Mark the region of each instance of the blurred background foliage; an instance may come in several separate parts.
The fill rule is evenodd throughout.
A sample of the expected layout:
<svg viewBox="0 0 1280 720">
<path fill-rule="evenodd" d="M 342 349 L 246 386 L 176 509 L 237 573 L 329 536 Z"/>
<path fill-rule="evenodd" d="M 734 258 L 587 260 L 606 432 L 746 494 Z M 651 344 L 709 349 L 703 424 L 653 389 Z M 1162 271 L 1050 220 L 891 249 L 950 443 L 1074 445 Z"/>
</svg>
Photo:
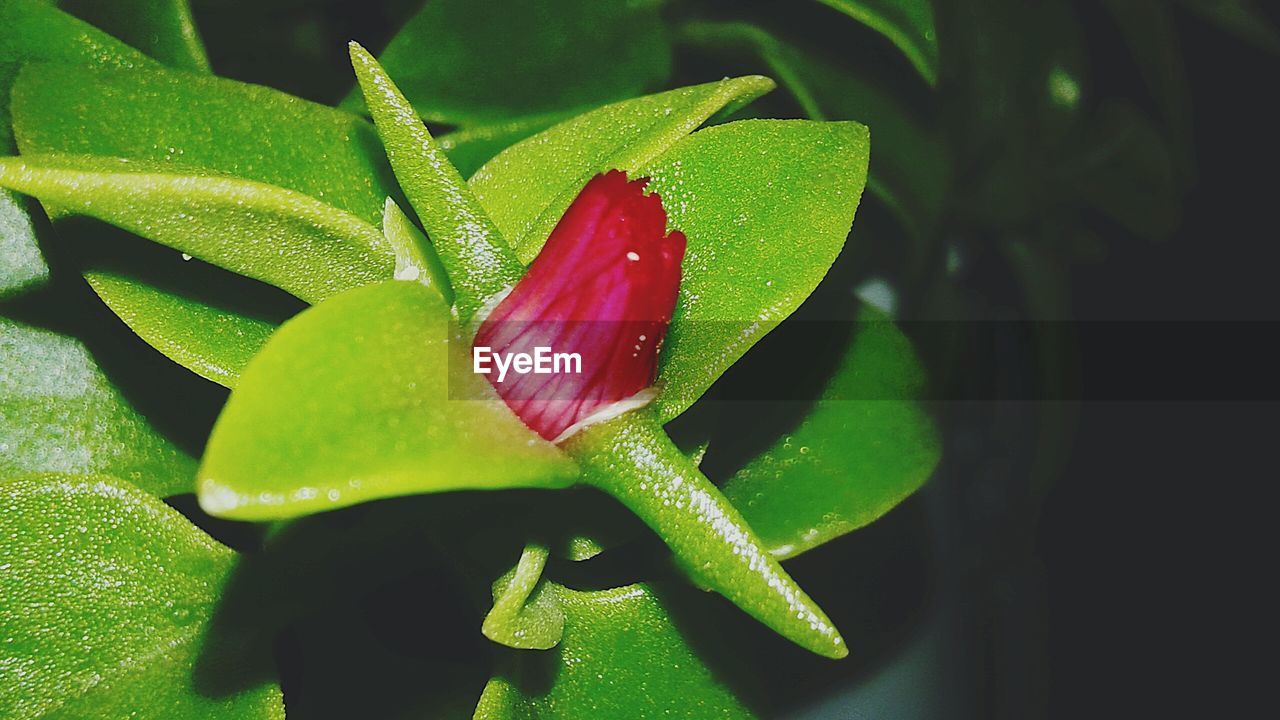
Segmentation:
<svg viewBox="0 0 1280 720">
<path fill-rule="evenodd" d="M 773 645 L 751 651 L 770 660 L 751 677 L 768 676 L 765 705 L 803 718 L 1077 717 L 1099 689 L 1118 687 L 1126 656 L 1088 643 L 1115 632 L 1123 649 L 1155 637 L 1155 619 L 1114 619 L 1076 582 L 1125 584 L 1125 566 L 1101 539 L 1081 540 L 1072 514 L 1105 495 L 1123 518 L 1142 509 L 1148 486 L 1121 484 L 1144 466 L 1111 467 L 1117 432 L 1142 451 L 1164 447 L 1153 412 L 1100 414 L 1073 402 L 995 402 L 994 398 L 1067 398 L 1090 377 L 1080 361 L 1090 349 L 1067 323 L 1036 322 L 1017 338 L 987 336 L 975 321 L 1209 317 L 1276 307 L 1254 293 L 1268 282 L 1262 268 L 1239 267 L 1236 240 L 1261 213 L 1229 215 L 1262 194 L 1219 189 L 1235 168 L 1221 157 L 1243 152 L 1274 117 L 1241 100 L 1226 86 L 1264 78 L 1254 87 L 1267 95 L 1280 47 L 1273 8 L 1246 0 L 796 0 L 782 2 L 715 0 L 429 0 L 191 0 L 196 36 L 134 35 L 105 2 L 65 0 L 56 4 L 147 52 L 202 71 L 201 42 L 215 73 L 360 111 L 345 47 L 352 38 L 374 50 L 469 173 L 502 148 L 578 111 L 637 94 L 748 73 L 770 75 L 781 87 L 737 115 L 859 120 L 872 128 L 871 188 L 843 256 L 797 320 L 838 317 L 861 298 L 895 314 L 921 349 L 938 399 L 989 401 L 937 403 L 946 438 L 942 469 L 927 490 L 879 523 L 791 566 L 801 585 L 859 606 L 832 611 L 864 620 L 845 634 L 872 652 L 844 665 L 822 664 Z M 479 636 L 453 627 L 418 626 L 404 600 L 429 594 L 442 570 L 425 562 L 396 565 L 366 597 L 338 596 L 365 609 L 335 636 L 302 622 L 287 634 L 278 653 L 308 660 L 283 685 L 303 717 L 342 706 L 336 676 L 380 700 L 387 716 L 421 709 L 413 678 L 451 678 L 488 655 Z M 224 394 L 219 388 L 192 385 L 94 303 L 76 276 L 68 311 L 19 298 L 4 313 L 76 336 L 141 409 L 194 455 Z M 763 430 L 731 412 L 715 418 L 714 440 L 729 448 L 717 461 L 730 468 L 795 419 L 783 412 Z M 396 544 L 363 511 L 309 520 L 310 526 L 367 527 L 351 541 L 394 557 Z M 801 361 L 780 332 L 734 371 L 744 377 Z M 39 260 L 24 250 L 3 248 L 26 285 L 47 281 Z M 374 570 L 341 565 L 323 570 L 326 593 Z M 0 194 L 0 222 L 27 222 L 15 199 Z M 452 689 L 464 709 L 479 691 L 469 676 Z M 181 13 L 182 3 L 136 0 L 150 13 Z M 68 248 L 43 247 L 50 264 L 73 262 Z M 253 538 L 244 528 L 218 526 L 219 536 Z M 1215 254 L 1204 250 L 1214 229 L 1226 235 Z M 465 615 L 475 611 L 457 598 L 440 598 Z M 1086 573 L 1070 551 L 1097 561 Z M 443 661 L 421 648 L 453 648 Z M 7 85 L 14 69 L 0 64 L 0 83 Z M 193 505 L 180 508 L 208 526 Z"/>
</svg>

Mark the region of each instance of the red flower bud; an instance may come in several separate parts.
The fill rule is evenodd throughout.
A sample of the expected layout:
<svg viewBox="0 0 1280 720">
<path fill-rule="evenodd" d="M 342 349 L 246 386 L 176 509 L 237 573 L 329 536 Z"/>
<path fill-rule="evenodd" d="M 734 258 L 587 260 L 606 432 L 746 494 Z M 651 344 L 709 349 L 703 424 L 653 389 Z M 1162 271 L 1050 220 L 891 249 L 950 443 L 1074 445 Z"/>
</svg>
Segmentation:
<svg viewBox="0 0 1280 720">
<path fill-rule="evenodd" d="M 550 441 L 560 442 L 584 426 L 613 417 L 652 399 L 659 351 L 676 302 L 686 241 L 679 231 L 666 232 L 666 215 L 658 195 L 643 193 L 648 179 L 628 181 L 624 172 L 614 170 L 592 178 L 570 206 L 523 277 L 482 322 L 472 346 L 497 362 L 521 353 L 542 357 L 554 372 L 515 372 L 502 377 L 494 366 L 485 375 L 511 409 L 531 428 Z M 574 353 L 580 358 L 575 368 L 571 358 Z M 563 357 L 563 364 L 548 359 Z"/>
</svg>

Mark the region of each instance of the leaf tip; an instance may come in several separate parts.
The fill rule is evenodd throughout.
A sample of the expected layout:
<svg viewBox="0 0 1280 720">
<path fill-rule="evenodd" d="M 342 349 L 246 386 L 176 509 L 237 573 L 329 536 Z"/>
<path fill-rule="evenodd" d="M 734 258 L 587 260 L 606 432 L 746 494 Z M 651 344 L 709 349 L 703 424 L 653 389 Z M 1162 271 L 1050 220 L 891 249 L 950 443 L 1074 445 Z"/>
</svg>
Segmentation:
<svg viewBox="0 0 1280 720">
<path fill-rule="evenodd" d="M 210 478 L 202 478 L 198 485 L 197 500 L 201 509 L 212 517 L 226 517 L 242 504 L 241 495 L 230 487 Z"/>
<path fill-rule="evenodd" d="M 377 63 L 374 57 L 358 41 L 350 40 L 348 46 L 349 56 L 354 67 L 358 70 L 362 67 L 367 68 Z"/>
</svg>

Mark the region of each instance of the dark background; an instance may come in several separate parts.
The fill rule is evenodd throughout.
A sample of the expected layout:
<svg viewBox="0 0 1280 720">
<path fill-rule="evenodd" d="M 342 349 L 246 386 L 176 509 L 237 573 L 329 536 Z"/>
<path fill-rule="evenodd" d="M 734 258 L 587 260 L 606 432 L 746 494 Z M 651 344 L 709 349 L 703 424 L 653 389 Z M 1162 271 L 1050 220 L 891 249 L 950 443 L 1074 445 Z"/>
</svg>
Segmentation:
<svg viewBox="0 0 1280 720">
<path fill-rule="evenodd" d="M 1267 492 L 1276 479 L 1278 332 L 1280 328 L 1275 171 L 1280 155 L 1280 103 L 1275 102 L 1280 56 L 1247 44 L 1187 12 L 1174 14 L 1186 75 L 1195 175 L 1180 201 L 1180 225 L 1167 237 L 1142 240 L 1103 220 L 1086 217 L 1100 250 L 1056 268 L 1071 292 L 1055 320 L 1069 321 L 1057 344 L 1041 345 L 983 323 L 1036 319 L 1003 254 L 982 250 L 984 229 L 971 222 L 957 226 L 970 251 L 964 272 L 946 282 L 948 295 L 977 310 L 959 321 L 906 323 L 936 379 L 933 408 L 945 435 L 942 465 L 927 489 L 872 527 L 788 566 L 803 586 L 855 597 L 853 612 L 881 619 L 880 626 L 848 633 L 880 649 L 873 658 L 809 685 L 797 680 L 794 694 L 825 698 L 796 710 L 813 719 L 853 717 L 851 706 L 883 718 L 1235 717 L 1258 714 L 1271 679 L 1273 628 L 1262 620 L 1273 606 Z M 418 3 L 278 2 L 253 10 L 253 3 L 195 0 L 196 17 L 218 73 L 334 103 L 351 87 L 344 43 L 354 37 L 376 51 Z M 915 88 L 910 70 L 877 35 L 823 22 L 816 6 L 781 18 L 772 3 L 721 3 L 725 11 L 764 18 L 793 39 L 847 52 L 849 61 L 880 67 L 895 85 Z M 1147 97 L 1128 49 L 1097 2 L 1081 0 L 1072 6 L 1085 31 L 1093 97 Z M 819 295 L 842 297 L 871 270 L 893 278 L 902 258 L 847 251 Z M 908 100 L 926 114 L 944 116 L 965 99 L 945 75 L 938 97 L 908 89 Z M 937 287 L 913 281 L 901 296 L 904 318 L 932 321 Z M 887 209 L 868 198 L 859 212 L 854 241 L 894 223 Z M 700 80 L 723 76 L 727 69 L 682 56 L 682 71 Z M 222 393 L 207 387 L 186 400 L 204 415 L 215 410 Z M 954 2 L 939 20 L 944 63 L 947 58 L 947 22 L 965 14 L 967 5 Z M 739 438 L 744 453 L 760 430 L 727 424 L 719 436 Z M 768 343 L 737 373 L 768 372 Z M 415 628 L 391 623 L 384 637 L 414 640 Z M 301 704 L 307 691 L 284 677 L 285 688 Z M 413 616 L 409 608 L 379 608 L 379 616 Z M 799 660 L 789 672 L 799 676 L 815 666 Z M 976 342 L 948 342 L 955 328 Z M 306 656 L 286 639 L 280 652 Z M 997 401 L 986 391 L 1013 387 Z M 847 574 L 832 574 L 832 557 Z M 409 587 L 395 597 L 421 596 Z"/>
<path fill-rule="evenodd" d="M 1198 180 L 1184 201 L 1182 228 L 1158 246 L 1114 242 L 1104 263 L 1078 269 L 1073 279 L 1076 317 L 1229 323 L 1249 319 L 1207 347 L 1191 332 L 1182 349 L 1165 347 L 1138 357 L 1167 383 L 1167 401 L 1082 403 L 1074 449 L 1046 504 L 1034 544 L 1045 568 L 1048 610 L 1050 689 L 1055 717 L 1094 715 L 1243 717 L 1259 713 L 1266 682 L 1256 654 L 1272 631 L 1258 621 L 1274 569 L 1265 538 L 1268 491 L 1278 476 L 1274 450 L 1280 425 L 1275 396 L 1261 390 L 1274 385 L 1280 312 L 1274 166 L 1280 155 L 1280 106 L 1270 97 L 1280 61 L 1186 15 L 1178 23 L 1188 73 Z M 1085 374 L 1106 375 L 1115 347 L 1085 345 L 1080 352 L 1093 360 Z M 1241 392 L 1225 394 L 1220 401 L 1185 401 L 1224 380 L 1238 381 Z M 1268 401 L 1252 401 L 1245 390 L 1252 383 Z"/>
<path fill-rule="evenodd" d="M 931 342 L 927 323 L 911 327 L 938 379 L 936 411 L 946 435 L 943 465 L 926 491 L 871 530 L 841 543 L 852 571 L 868 571 L 878 556 L 899 560 L 872 577 L 888 586 L 861 591 L 883 595 L 880 609 L 896 647 L 812 710 L 812 717 L 851 717 L 842 697 L 889 717 L 1231 717 L 1256 714 L 1255 702 L 1269 682 L 1263 627 L 1256 621 L 1275 562 L 1267 554 L 1264 491 L 1279 478 L 1272 450 L 1277 440 L 1276 341 L 1280 318 L 1276 216 L 1280 110 L 1275 95 L 1280 59 L 1184 11 L 1175 15 L 1189 98 L 1195 178 L 1182 198 L 1180 227 L 1164 239 L 1136 239 L 1114 224 L 1091 222 L 1103 249 L 1087 262 L 1062 263 L 1071 297 L 1058 320 L 1078 320 L 1047 383 L 1025 388 L 1045 359 L 1017 338 L 986 335 L 987 341 L 961 346 Z M 336 102 L 348 88 L 344 43 L 353 36 L 376 50 L 413 8 L 414 2 L 294 4 L 259 23 L 225 22 L 220 2 L 194 3 L 219 73 L 269 84 L 318 100 Z M 817 8 L 781 17 L 765 3 L 724 3 L 726 10 L 765 17 L 797 40 L 846 49 L 852 62 L 878 63 L 911 88 L 910 71 L 877 36 L 811 22 Z M 1085 0 L 1072 5 L 1085 30 L 1094 97 L 1145 97 L 1128 49 L 1098 3 Z M 980 311 L 968 320 L 1033 318 L 1003 256 L 975 251 L 953 290 Z M 955 92 L 944 77 L 940 103 L 917 92 L 909 98 L 926 113 L 944 113 Z M 1023 382 L 1005 401 L 982 400 L 980 391 L 1010 376 Z M 793 568 L 802 585 L 821 584 L 829 566 L 801 561 Z M 892 223 L 874 201 L 863 203 L 856 229 Z M 929 317 L 927 291 L 903 298 L 904 315 Z M 924 516 L 932 549 L 924 552 L 904 538 L 918 533 Z M 939 24 L 944 65 L 948 53 L 945 16 Z M 720 77 L 723 67 L 696 68 L 690 73 Z M 953 16 L 965 14 L 965 3 L 947 3 Z M 259 48 L 251 55 L 220 48 Z"/>
</svg>

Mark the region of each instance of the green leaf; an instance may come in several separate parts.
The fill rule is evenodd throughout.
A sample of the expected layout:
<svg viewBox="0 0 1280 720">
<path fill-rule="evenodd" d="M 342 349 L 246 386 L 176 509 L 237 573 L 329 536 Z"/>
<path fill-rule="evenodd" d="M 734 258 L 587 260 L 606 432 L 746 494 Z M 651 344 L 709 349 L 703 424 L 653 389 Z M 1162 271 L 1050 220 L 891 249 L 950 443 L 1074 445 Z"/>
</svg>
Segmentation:
<svg viewBox="0 0 1280 720">
<path fill-rule="evenodd" d="M 677 562 L 698 585 L 720 593 L 750 615 L 801 647 L 824 657 L 839 659 L 848 655 L 848 647 L 830 619 L 781 567 L 728 499 L 664 433 L 656 415 L 647 407 L 589 427 L 568 439 L 562 447 L 582 468 L 582 483 L 605 490 L 639 517 L 669 546 Z"/>
<path fill-rule="evenodd" d="M 61 62 L 85 65 L 99 65 L 129 68 L 154 65 L 155 61 L 149 58 L 145 54 L 87 23 L 38 0 L 6 0 L 0 7 L 0 26 L 5 29 L 0 35 L 0 63 Z"/>
<path fill-rule="evenodd" d="M 471 125 L 581 108 L 630 97 L 665 81 L 670 69 L 670 50 L 655 3 L 618 0 L 546 0 L 536 3 L 513 3 L 496 0 L 431 0 L 395 36 L 378 58 L 425 120 Z"/>
<path fill-rule="evenodd" d="M 7 0 L 0 4 L 0 44 L 0 150 L 7 151 L 12 142 L 9 95 L 20 65 L 31 62 L 69 63 L 79 65 L 131 68 L 155 64 L 146 55 L 88 24 L 37 0 Z"/>
<path fill-rule="evenodd" d="M 260 720 L 285 718 L 281 692 L 275 684 L 263 682 L 231 694 L 215 695 L 203 688 L 247 675 L 248 667 L 241 662 L 210 668 L 201 667 L 202 652 L 210 646 L 209 622 L 235 560 L 233 553 L 198 530 L 177 512 L 125 482 L 105 477 L 47 475 L 0 482 L 0 536 L 6 538 L 0 549 L 0 633 L 7 639 L 0 649 L 0 666 L 6 669 L 0 688 L 0 715 L 15 720 L 127 717 L 210 717 Z"/>
<path fill-rule="evenodd" d="M 26 207 L 26 201 L 15 194 L 7 191 L 0 191 L 0 299 L 34 286 L 42 284 L 49 278 L 49 270 L 42 257 L 32 219 Z"/>
<path fill-rule="evenodd" d="M 525 546 L 517 566 L 493 584 L 494 605 L 483 621 L 482 633 L 493 641 L 513 648 L 526 649 L 548 649 L 554 647 L 562 637 L 565 621 L 565 614 L 559 602 L 546 589 L 546 584 L 539 582 L 549 554 L 548 546 L 532 543 Z"/>
<path fill-rule="evenodd" d="M 126 276 L 108 272 L 88 272 L 85 276 L 92 288 L 125 323 L 145 341 L 176 362 L 209 380 L 233 388 L 246 363 L 265 343 L 276 327 L 273 323 L 216 309 L 185 296 L 163 291 Z"/>
<path fill-rule="evenodd" d="M 13 144 L 10 92 L 22 63 L 38 61 L 131 68 L 153 64 L 145 55 L 89 25 L 38 0 L 7 0 L 0 6 L 0 75 L 0 152 L 11 152 Z M 0 190 L 0 297 L 47 280 L 48 271 L 33 233 L 29 231 L 30 221 L 26 211 L 13 194 Z"/>
<path fill-rule="evenodd" d="M 463 177 L 469 178 L 482 166 L 503 150 L 566 119 L 566 115 L 558 113 L 483 125 L 476 125 L 439 136 L 439 142 L 451 162 Z"/>
<path fill-rule="evenodd" d="M 456 336 L 448 308 L 437 294 L 417 283 L 392 281 L 353 290 L 307 311 L 285 324 L 247 368 L 213 430 L 200 471 L 200 502 L 211 514 L 240 519 L 289 518 L 384 497 L 452 490 L 566 486 L 576 480 L 577 469 L 556 447 L 538 438 L 495 396 L 484 379 L 470 372 L 467 344 Z"/>
<path fill-rule="evenodd" d="M 864 306 L 842 362 L 811 412 L 786 436 L 735 474 L 724 486 L 724 491 L 776 558 L 789 558 L 871 523 L 919 488 L 932 472 L 941 456 L 938 435 L 930 419 L 918 402 L 925 374 L 905 335 L 881 312 Z"/>
<path fill-rule="evenodd" d="M 81 153 L 192 165 L 298 191 L 356 215 L 371 225 L 381 223 L 386 199 L 400 195 L 373 126 L 363 119 L 266 88 L 232 81 L 148 68 L 124 72 L 96 72 L 80 68 L 40 65 L 25 69 L 14 88 L 14 109 L 20 145 L 24 153 Z M 132 278 L 125 297 L 110 296 L 125 285 L 99 284 L 97 289 L 111 308 L 136 308 L 126 321 L 141 319 L 148 303 L 165 309 L 161 319 L 133 329 L 172 358 L 207 378 L 210 372 L 229 381 L 223 371 L 238 365 L 245 355 L 242 349 L 205 343 L 182 346 L 191 335 L 182 329 L 188 325 L 203 326 L 214 317 L 226 334 L 252 338 L 260 333 L 257 319 L 192 301 L 176 306 L 170 294 L 127 273 Z"/>
<path fill-rule="evenodd" d="M 394 273 L 394 279 L 415 281 L 432 288 L 447 301 L 452 295 L 447 276 L 429 241 L 392 199 L 387 198 L 383 220 L 383 233 L 393 251 L 396 263 Z"/>
<path fill-rule="evenodd" d="M 883 35 L 901 50 L 924 79 L 932 86 L 937 82 L 939 59 L 932 0 L 818 0 Z"/>
<path fill-rule="evenodd" d="M 353 66 L 392 166 L 406 195 L 423 222 L 450 280 L 460 318 L 465 322 L 500 293 L 514 285 L 522 277 L 524 268 L 515 258 L 479 201 L 396 86 L 374 59 L 358 44 L 352 43 L 349 48 Z"/>
<path fill-rule="evenodd" d="M 292 190 L 227 176 L 203 175 L 162 164 L 86 156 L 50 155 L 0 159 L 0 186 L 33 195 L 60 208 L 99 219 L 243 275 L 273 284 L 308 302 L 316 302 L 342 290 L 390 277 L 395 266 L 392 251 L 381 233 L 357 217 Z"/>
<path fill-rule="evenodd" d="M 747 120 L 704 129 L 682 140 L 639 172 L 652 178 L 649 188 L 662 197 L 670 226 L 682 230 L 688 239 L 679 299 L 660 362 L 659 379 L 664 387 L 655 403 L 663 420 L 671 420 L 690 406 L 714 381 L 753 345 L 799 306 L 818 285 L 843 247 L 866 180 L 869 147 L 868 128 L 853 122 L 773 121 Z"/>
<path fill-rule="evenodd" d="M 97 155 L 171 163 L 200 168 L 294 190 L 356 215 L 370 225 L 380 224 L 386 198 L 399 196 L 374 127 L 359 117 L 266 88 L 229 80 L 152 68 L 124 72 L 55 65 L 35 65 L 24 68 L 13 88 L 13 114 L 19 149 L 24 154 L 56 153 Z"/>
<path fill-rule="evenodd" d="M 562 608 L 566 618 L 563 641 L 554 651 L 542 653 L 510 652 L 505 655 L 506 663 L 485 689 L 474 717 L 478 720 L 576 720 L 580 718 L 664 717 L 703 720 L 710 718 L 743 719 L 755 717 L 704 661 L 701 654 L 672 620 L 662 600 L 646 585 L 633 585 L 602 591 L 577 592 L 554 583 L 544 583 L 543 591 Z"/>
<path fill-rule="evenodd" d="M 161 497 L 193 491 L 196 461 L 156 431 L 103 374 L 84 345 L 77 340 L 0 317 L 0 478 L 33 472 L 106 473 L 127 478 L 154 495 Z"/>
<path fill-rule="evenodd" d="M 65 11 L 107 32 L 168 66 L 198 72 L 209 72 L 210 68 L 203 44 L 196 29 L 187 0 L 113 0 L 107 3 L 100 0 L 55 0 L 55 4 Z"/>
<path fill-rule="evenodd" d="M 904 226 L 916 233 L 927 233 L 940 214 L 947 197 L 950 166 L 946 144 L 892 94 L 865 79 L 852 68 L 845 68 L 776 38 L 764 30 L 751 24 L 694 22 L 683 27 L 681 36 L 700 47 L 722 52 L 745 48 L 758 56 L 811 120 L 854 120 L 867 125 L 875 139 L 876 152 L 871 159 L 868 188 L 896 212 Z"/>
<path fill-rule="evenodd" d="M 612 104 L 565 121 L 502 152 L 473 175 L 469 183 L 523 263 L 531 261 L 574 198 L 593 175 L 610 169 L 637 170 L 717 113 L 725 112 L 751 101 L 774 87 L 771 80 L 756 75 L 693 86 Z"/>
</svg>

